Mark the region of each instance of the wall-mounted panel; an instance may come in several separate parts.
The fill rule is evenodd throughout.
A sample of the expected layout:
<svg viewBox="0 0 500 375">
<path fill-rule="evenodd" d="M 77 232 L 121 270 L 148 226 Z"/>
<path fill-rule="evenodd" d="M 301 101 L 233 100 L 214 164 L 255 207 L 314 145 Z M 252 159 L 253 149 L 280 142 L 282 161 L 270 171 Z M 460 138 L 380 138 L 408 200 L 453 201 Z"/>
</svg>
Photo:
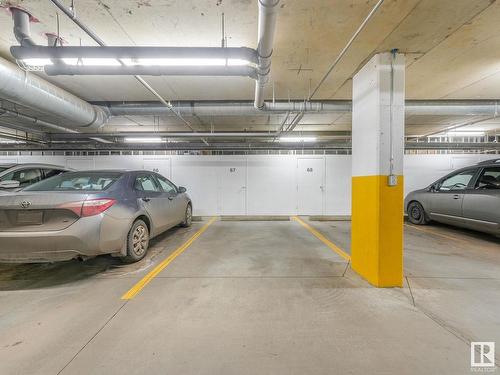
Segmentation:
<svg viewBox="0 0 500 375">
<path fill-rule="evenodd" d="M 172 158 L 172 180 L 176 185 L 186 187 L 188 193 L 191 197 L 193 201 L 193 211 L 194 215 L 198 215 L 205 216 L 219 214 L 218 205 L 218 177 L 219 161 L 218 157 L 208 156 L 204 157 L 190 156 L 178 156 Z"/>
<path fill-rule="evenodd" d="M 253 155 L 248 156 L 247 205 L 247 215 L 294 215 L 297 211 L 297 206 L 296 191 L 297 187 L 296 180 L 296 156 L 290 156 L 270 155 L 268 156 Z"/>
<path fill-rule="evenodd" d="M 219 179 L 220 183 L 219 190 L 219 197 L 220 207 L 219 211 L 221 215 L 246 215 L 247 189 L 247 161 L 246 157 L 234 158 L 222 157 L 219 163 L 219 167 L 218 169 L 220 174 Z"/>
<path fill-rule="evenodd" d="M 350 215 L 351 211 L 351 155 L 326 155 L 325 180 L 325 214 L 330 215 L 345 216 Z"/>
<path fill-rule="evenodd" d="M 297 158 L 297 213 L 300 215 L 322 215 L 324 212 L 325 175 L 325 159 L 323 155 L 322 157 L 301 157 Z"/>
</svg>

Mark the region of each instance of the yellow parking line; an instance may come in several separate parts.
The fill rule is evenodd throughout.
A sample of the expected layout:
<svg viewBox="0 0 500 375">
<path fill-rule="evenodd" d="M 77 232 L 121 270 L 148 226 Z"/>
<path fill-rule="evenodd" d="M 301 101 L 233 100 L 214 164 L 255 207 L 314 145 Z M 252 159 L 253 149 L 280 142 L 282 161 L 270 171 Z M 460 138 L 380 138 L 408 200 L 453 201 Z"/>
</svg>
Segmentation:
<svg viewBox="0 0 500 375">
<path fill-rule="evenodd" d="M 182 245 L 177 249 L 169 256 L 159 264 L 143 278 L 138 282 L 128 291 L 120 298 L 123 300 L 129 300 L 133 298 L 151 281 L 164 269 L 176 258 L 181 254 L 199 237 L 203 234 L 206 230 L 216 219 L 216 217 L 212 217 L 209 221 Z"/>
<path fill-rule="evenodd" d="M 320 240 L 328 247 L 333 251 L 343 258 L 349 262 L 351 258 L 350 255 L 340 248 L 333 243 L 318 231 L 302 220 L 299 217 L 295 216 L 291 218 L 299 223 L 303 226 L 316 237 Z"/>
<path fill-rule="evenodd" d="M 467 243 L 471 243 L 467 241 L 454 236 L 441 233 L 438 232 L 433 230 L 421 228 L 414 225 L 404 224 L 407 227 L 412 228 L 418 231 L 422 231 L 423 232 L 428 233 L 445 238 L 455 241 L 456 241 Z"/>
</svg>

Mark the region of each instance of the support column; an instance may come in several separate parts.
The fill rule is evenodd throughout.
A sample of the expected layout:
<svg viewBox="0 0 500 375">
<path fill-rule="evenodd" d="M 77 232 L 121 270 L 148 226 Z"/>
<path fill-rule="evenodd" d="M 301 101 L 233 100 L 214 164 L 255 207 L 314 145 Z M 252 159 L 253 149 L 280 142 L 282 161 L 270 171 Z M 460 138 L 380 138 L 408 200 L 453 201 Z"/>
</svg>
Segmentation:
<svg viewBox="0 0 500 375">
<path fill-rule="evenodd" d="M 401 287 L 403 283 L 403 212 L 404 185 L 403 176 L 405 93 L 405 59 L 403 54 L 382 53 L 374 56 L 353 78 L 352 150 L 352 268 L 373 285 L 379 287 Z"/>
</svg>

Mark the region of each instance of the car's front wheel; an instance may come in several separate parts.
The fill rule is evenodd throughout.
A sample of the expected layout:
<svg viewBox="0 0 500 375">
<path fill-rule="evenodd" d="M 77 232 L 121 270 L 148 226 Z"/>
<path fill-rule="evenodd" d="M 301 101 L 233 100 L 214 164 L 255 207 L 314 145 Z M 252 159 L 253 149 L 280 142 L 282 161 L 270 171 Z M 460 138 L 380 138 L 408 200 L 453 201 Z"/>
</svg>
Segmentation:
<svg viewBox="0 0 500 375">
<path fill-rule="evenodd" d="M 419 225 L 423 225 L 428 223 L 429 221 L 422 205 L 418 202 L 414 201 L 409 204 L 407 209 L 408 217 L 409 221 L 414 224 Z"/>
<path fill-rule="evenodd" d="M 127 255 L 121 259 L 127 263 L 131 263 L 136 262 L 144 258 L 147 252 L 149 245 L 149 230 L 145 222 L 141 220 L 136 220 L 132 226 L 128 234 L 127 239 Z"/>
<path fill-rule="evenodd" d="M 188 204 L 186 208 L 184 221 L 181 224 L 182 227 L 190 227 L 192 223 L 192 208 L 191 204 Z"/>
</svg>

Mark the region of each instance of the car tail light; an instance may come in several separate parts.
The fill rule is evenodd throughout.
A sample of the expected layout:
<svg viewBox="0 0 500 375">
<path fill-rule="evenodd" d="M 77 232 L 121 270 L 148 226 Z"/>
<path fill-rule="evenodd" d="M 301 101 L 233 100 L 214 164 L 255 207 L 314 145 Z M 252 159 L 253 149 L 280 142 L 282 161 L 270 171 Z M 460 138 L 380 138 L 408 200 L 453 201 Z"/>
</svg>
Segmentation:
<svg viewBox="0 0 500 375">
<path fill-rule="evenodd" d="M 117 200 L 104 198 L 105 199 L 95 199 L 83 201 L 76 202 L 72 202 L 61 205 L 60 208 L 67 209 L 73 211 L 77 215 L 81 217 L 85 217 L 97 215 L 105 211 L 113 205 Z"/>
<path fill-rule="evenodd" d="M 117 201 L 113 199 L 96 199 L 94 200 L 88 200 L 83 202 L 81 213 L 81 216 L 84 217 L 97 215 L 105 211 L 113 205 Z"/>
</svg>

